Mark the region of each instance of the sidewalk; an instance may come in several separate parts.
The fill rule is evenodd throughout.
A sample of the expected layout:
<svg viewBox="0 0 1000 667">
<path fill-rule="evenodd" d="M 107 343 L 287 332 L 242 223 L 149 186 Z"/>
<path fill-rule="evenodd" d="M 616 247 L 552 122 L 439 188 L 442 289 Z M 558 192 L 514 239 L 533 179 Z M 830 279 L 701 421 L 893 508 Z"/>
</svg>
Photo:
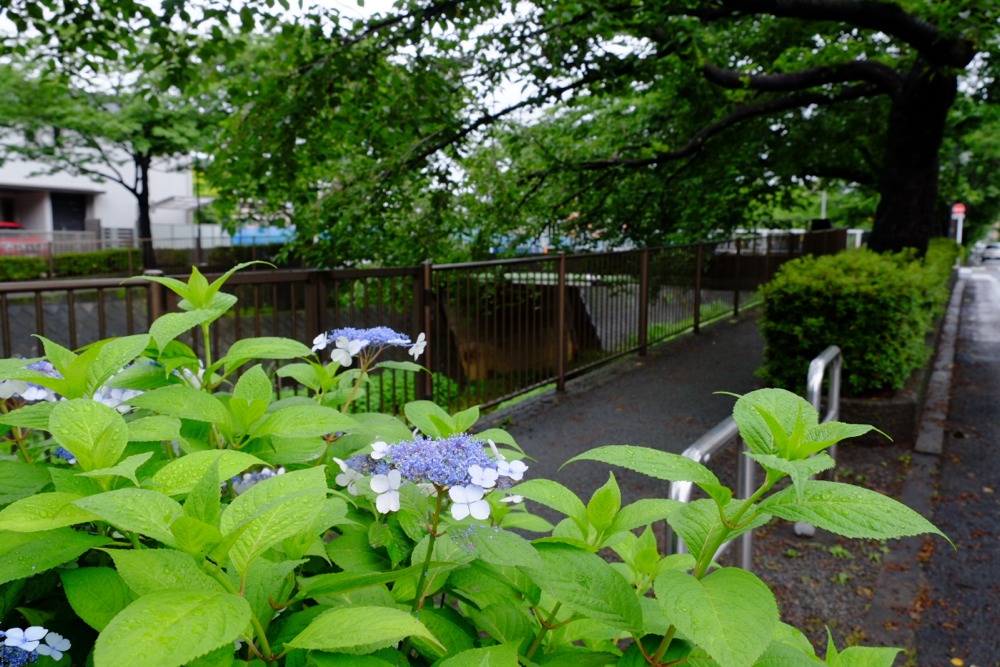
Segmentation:
<svg viewBox="0 0 1000 667">
<path fill-rule="evenodd" d="M 607 481 L 608 466 L 583 462 L 559 469 L 569 458 L 595 447 L 614 444 L 642 445 L 678 454 L 731 413 L 735 398 L 713 393 L 721 390 L 741 394 L 763 386 L 754 374 L 762 359 L 763 345 L 754 310 L 704 327 L 699 334 L 687 334 L 651 350 L 646 357 L 632 357 L 568 383 L 567 392 L 525 402 L 511 411 L 495 413 L 483 421 L 505 427 L 534 462 L 529 462 L 532 477 L 553 479 L 575 491 L 586 502 L 591 493 Z M 666 496 L 667 484 L 620 468 L 613 469 L 622 491 L 623 505 L 645 497 Z M 547 515 L 542 507 L 539 512 L 551 520 L 558 517 Z"/>
</svg>

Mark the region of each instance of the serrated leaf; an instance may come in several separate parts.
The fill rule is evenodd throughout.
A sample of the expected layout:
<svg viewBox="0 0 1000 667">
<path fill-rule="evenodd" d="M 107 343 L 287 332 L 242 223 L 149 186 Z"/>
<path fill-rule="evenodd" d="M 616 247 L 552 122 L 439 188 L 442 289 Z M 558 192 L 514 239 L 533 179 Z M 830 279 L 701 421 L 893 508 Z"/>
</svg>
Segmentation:
<svg viewBox="0 0 1000 667">
<path fill-rule="evenodd" d="M 483 648 L 474 648 L 457 653 L 439 663 L 438 667 L 515 667 L 519 664 L 518 659 L 518 644 L 507 643 Z"/>
<path fill-rule="evenodd" d="M 409 567 L 387 572 L 341 572 L 318 575 L 300 580 L 300 590 L 295 599 L 334 595 L 350 591 L 377 585 L 387 584 L 407 576 L 418 575 L 423 569 L 423 564 L 417 564 Z"/>
<path fill-rule="evenodd" d="M 393 645 L 408 637 L 419 637 L 444 649 L 426 627 L 407 612 L 385 607 L 364 607 L 334 608 L 325 612 L 312 621 L 302 632 L 285 645 L 290 648 L 295 648 L 363 654 Z"/>
<path fill-rule="evenodd" d="M 99 342 L 94 346 L 99 346 L 99 351 L 87 369 L 85 391 L 90 395 L 126 366 L 131 363 L 143 353 L 149 344 L 150 338 L 149 334 L 137 334 Z"/>
<path fill-rule="evenodd" d="M 487 563 L 503 566 L 525 567 L 538 569 L 544 567 L 538 553 L 529 541 L 514 533 L 502 529 L 474 523 L 464 534 L 462 541 L 467 543 L 471 548 L 471 553 L 477 558 Z"/>
<path fill-rule="evenodd" d="M 101 546 L 111 541 L 110 539 L 81 532 L 67 527 L 48 531 L 29 533 L 0 532 L 0 584 L 36 575 L 75 559 L 90 549 Z"/>
<path fill-rule="evenodd" d="M 128 422 L 128 442 L 165 442 L 182 440 L 180 432 L 181 424 L 180 419 L 163 415 L 154 415 L 141 418 Z"/>
<path fill-rule="evenodd" d="M 153 452 L 145 452 L 143 453 L 130 456 L 120 462 L 116 465 L 108 468 L 102 468 L 80 473 L 81 476 L 88 477 L 105 477 L 120 476 L 130 480 L 138 487 L 140 484 L 136 476 L 136 471 L 140 467 L 153 456 Z"/>
<path fill-rule="evenodd" d="M 498 428 L 489 428 L 475 434 L 475 438 L 485 441 L 491 439 L 494 443 L 508 445 L 512 447 L 521 454 L 525 454 L 523 450 L 517 443 L 513 436 L 505 430 Z"/>
<path fill-rule="evenodd" d="M 604 531 L 611 527 L 613 521 L 621 506 L 621 493 L 613 474 L 609 473 L 609 479 L 604 485 L 595 491 L 587 505 L 587 512 L 590 523 L 599 531 Z"/>
<path fill-rule="evenodd" d="M 951 543 L 949 538 L 924 517 L 900 502 L 871 490 L 847 484 L 812 480 L 805 484 L 799 501 L 795 489 L 788 488 L 778 492 L 761 503 L 759 510 L 790 521 L 803 521 L 837 534 L 853 538 L 886 539 L 930 533 L 940 535 Z"/>
<path fill-rule="evenodd" d="M 412 638 L 413 644 L 421 654 L 438 659 L 470 649 L 474 647 L 473 636 L 474 630 L 465 617 L 450 607 L 445 606 L 440 608 L 426 607 L 416 612 L 415 616 L 435 637 L 438 643 L 431 643 L 419 638 Z"/>
<path fill-rule="evenodd" d="M 94 667 L 118 667 L 131 664 L 146 667 L 179 667 L 200 656 L 236 640 L 249 624 L 251 614 L 249 605 L 242 597 L 228 593 L 205 591 L 164 590 L 152 593 L 136 600 L 115 617 L 98 637 L 94 649 Z"/>
<path fill-rule="evenodd" d="M 170 549 L 151 549 L 129 550 L 107 549 L 113 560 L 119 574 L 127 586 L 139 597 L 158 591 L 174 589 L 210 591 L 224 591 L 222 585 L 203 571 L 189 554 Z"/>
<path fill-rule="evenodd" d="M 595 461 L 623 467 L 648 476 L 669 481 L 686 481 L 701 485 L 720 486 L 719 480 L 707 467 L 686 457 L 650 448 L 627 445 L 610 445 L 592 449 L 568 460 L 563 466 L 579 461 Z"/>
<path fill-rule="evenodd" d="M 170 496 L 190 493 L 201 478 L 214 466 L 218 466 L 218 477 L 220 481 L 228 479 L 254 466 L 266 466 L 265 462 L 254 456 L 243 452 L 231 450 L 206 450 L 191 453 L 171 461 L 150 478 L 152 486 L 163 493 Z"/>
<path fill-rule="evenodd" d="M 216 425 L 228 432 L 229 426 L 229 413 L 219 399 L 199 389 L 183 385 L 171 385 L 148 391 L 129 400 L 130 405 L 139 408 L 145 408 L 154 412 L 178 418 L 205 422 Z"/>
<path fill-rule="evenodd" d="M 613 628 L 629 632 L 641 630 L 643 624 L 641 607 L 634 591 L 626 579 L 602 558 L 586 551 L 558 543 L 542 543 L 535 545 L 545 565 L 535 574 L 535 581 L 543 590 L 571 610 Z"/>
<path fill-rule="evenodd" d="M 230 347 L 225 356 L 217 362 L 216 366 L 223 365 L 230 371 L 250 361 L 259 359 L 280 360 L 294 359 L 310 357 L 312 353 L 312 349 L 296 340 L 280 337 L 252 337 L 238 340 Z"/>
<path fill-rule="evenodd" d="M 81 567 L 72 569 L 64 569 L 59 573 L 67 599 L 76 614 L 95 630 L 102 631 L 108 623 L 134 599 L 132 592 L 118 573 L 110 567 Z"/>
<path fill-rule="evenodd" d="M 415 401 L 407 403 L 404 407 L 404 414 L 409 421 L 425 435 L 433 437 L 446 437 L 461 432 L 456 426 L 451 416 L 436 404 L 430 401 Z"/>
<path fill-rule="evenodd" d="M 0 460 L 0 506 L 31 496 L 52 483 L 52 479 L 46 466 L 29 464 L 18 461 Z"/>
<path fill-rule="evenodd" d="M 581 527 L 586 526 L 587 520 L 586 509 L 583 503 L 571 490 L 555 481 L 543 479 L 533 479 L 521 483 L 517 487 L 517 494 L 557 511 L 571 518 Z"/>
<path fill-rule="evenodd" d="M 642 527 L 667 518 L 683 504 L 679 501 L 656 498 L 641 499 L 622 508 L 614 518 L 608 533 L 611 534 Z"/>
<path fill-rule="evenodd" d="M 161 493 L 145 489 L 125 488 L 86 497 L 75 501 L 76 505 L 88 511 L 122 531 L 133 532 L 150 537 L 168 545 L 175 546 L 175 541 L 169 525 L 183 514 L 183 510 L 177 502 Z"/>
<path fill-rule="evenodd" d="M 0 511 L 0 530 L 19 532 L 33 532 L 49 530 L 92 521 L 97 518 L 95 515 L 74 505 L 72 501 L 79 500 L 82 496 L 72 493 L 52 492 L 39 494 L 19 500 Z"/>
<path fill-rule="evenodd" d="M 752 574 L 737 568 L 722 568 L 711 573 L 700 580 L 688 574 L 672 570 L 663 571 L 655 580 L 654 587 L 658 601 L 667 617 L 685 637 L 704 649 L 720 664 L 735 667 L 751 667 L 772 641 L 779 627 L 777 604 L 773 595 L 765 584 Z"/>
<path fill-rule="evenodd" d="M 150 334 L 160 351 L 180 335 L 199 325 L 213 321 L 224 313 L 225 309 L 221 310 L 204 308 L 200 308 L 181 312 L 174 312 L 161 315 L 150 327 Z"/>
<path fill-rule="evenodd" d="M 0 424 L 24 428 L 40 430 L 48 430 L 49 417 L 56 403 L 45 401 L 24 406 L 6 413 L 0 414 Z"/>
<path fill-rule="evenodd" d="M 796 491 L 799 500 L 801 500 L 801 494 L 804 488 L 804 484 L 810 477 L 836 466 L 835 461 L 825 451 L 805 459 L 790 460 L 774 455 L 756 454 L 752 452 L 747 452 L 748 456 L 759 463 L 765 469 L 776 470 L 790 476 Z"/>
<path fill-rule="evenodd" d="M 324 380 L 328 380 L 329 376 L 322 367 L 307 363 L 296 363 L 294 364 L 287 364 L 277 369 L 275 373 L 278 377 L 294 379 L 298 383 L 315 392 L 319 390 L 323 385 Z"/>
<path fill-rule="evenodd" d="M 358 429 L 358 423 L 351 417 L 331 408 L 317 405 L 297 405 L 280 409 L 269 414 L 253 431 L 254 437 L 279 436 L 294 438 L 305 438 L 325 436 L 336 432 L 348 432 Z"/>
<path fill-rule="evenodd" d="M 470 618 L 480 630 L 486 633 L 499 643 L 509 643 L 518 644 L 527 638 L 532 636 L 536 630 L 534 618 L 530 613 L 527 604 L 507 599 L 483 607 L 481 611 L 474 607 L 470 607 L 468 611 Z"/>
<path fill-rule="evenodd" d="M 114 466 L 121 458 L 127 444 L 127 426 L 121 415 L 110 407 L 89 399 L 73 399 L 57 403 L 52 410 L 49 421 L 49 429 L 53 437 L 59 444 L 72 453 L 84 471 Z"/>
<path fill-rule="evenodd" d="M 715 554 L 704 554 L 706 546 L 725 536 L 726 542 L 764 524 L 772 518 L 767 513 L 761 513 L 751 522 L 738 529 L 731 529 L 723 522 L 717 505 L 714 500 L 702 499 L 681 506 L 667 521 L 684 541 L 690 552 L 698 561 L 714 558 Z M 727 513 L 731 514 L 733 506 L 729 505 Z M 736 501 L 736 506 L 741 505 L 742 501 Z"/>
</svg>

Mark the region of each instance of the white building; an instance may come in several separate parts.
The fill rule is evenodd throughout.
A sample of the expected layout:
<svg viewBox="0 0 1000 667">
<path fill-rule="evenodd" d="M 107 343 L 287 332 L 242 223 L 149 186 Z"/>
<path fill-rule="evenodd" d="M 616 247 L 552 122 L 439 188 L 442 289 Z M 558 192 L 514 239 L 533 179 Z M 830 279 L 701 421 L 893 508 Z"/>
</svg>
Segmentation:
<svg viewBox="0 0 1000 667">
<path fill-rule="evenodd" d="M 120 184 L 112 181 L 98 182 L 87 177 L 63 173 L 47 174 L 47 166 L 32 162 L 9 160 L 0 166 L 0 220 L 19 222 L 31 233 L 45 240 L 101 240 L 110 245 L 129 245 L 137 239 L 138 202 L 134 195 Z M 173 227 L 182 235 L 189 236 L 193 213 L 191 209 L 156 206 L 157 202 L 193 199 L 193 179 L 191 170 L 178 170 L 162 162 L 151 169 L 149 179 L 151 218 L 154 229 L 170 232 Z M 128 164 L 121 168 L 127 180 L 133 177 L 133 168 Z"/>
</svg>

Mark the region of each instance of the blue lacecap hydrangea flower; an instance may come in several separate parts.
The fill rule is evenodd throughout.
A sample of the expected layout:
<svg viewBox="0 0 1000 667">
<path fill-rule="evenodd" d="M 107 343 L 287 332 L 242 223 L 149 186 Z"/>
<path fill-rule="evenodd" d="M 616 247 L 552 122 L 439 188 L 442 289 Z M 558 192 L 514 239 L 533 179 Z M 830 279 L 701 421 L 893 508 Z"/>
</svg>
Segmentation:
<svg viewBox="0 0 1000 667">
<path fill-rule="evenodd" d="M 484 468 L 496 466 L 484 449 L 486 443 L 465 434 L 460 434 L 444 438 L 417 437 L 410 441 L 396 443 L 389 446 L 387 457 L 391 462 L 391 467 L 400 471 L 403 477 L 415 483 L 429 483 L 445 487 L 471 484 L 469 469 L 476 464 Z"/>
</svg>

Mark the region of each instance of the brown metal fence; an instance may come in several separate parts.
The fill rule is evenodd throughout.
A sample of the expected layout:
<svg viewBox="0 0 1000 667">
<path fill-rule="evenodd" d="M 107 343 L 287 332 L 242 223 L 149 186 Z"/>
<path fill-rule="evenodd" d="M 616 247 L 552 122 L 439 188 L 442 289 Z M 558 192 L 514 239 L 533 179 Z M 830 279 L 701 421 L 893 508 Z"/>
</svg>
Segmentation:
<svg viewBox="0 0 1000 667">
<path fill-rule="evenodd" d="M 801 255 L 837 252 L 846 246 L 843 229 L 800 235 L 751 237 L 723 242 L 599 254 L 549 255 L 486 262 L 365 270 L 247 270 L 233 275 L 225 289 L 239 297 L 235 309 L 212 324 L 211 357 L 219 358 L 235 340 L 251 336 L 285 336 L 308 344 L 319 333 L 333 328 L 387 326 L 412 336 L 424 331 L 429 342 L 421 362 L 431 373 L 386 372 L 374 378 L 358 409 L 394 411 L 413 398 L 431 398 L 452 409 L 478 404 L 486 408 L 542 386 L 564 387 L 567 380 L 625 354 L 644 353 L 653 344 L 757 304 L 757 289 L 787 260 Z M 0 283 L 0 337 L 4 356 L 41 356 L 42 343 L 30 336 L 35 332 L 73 349 L 100 339 L 144 331 L 158 315 L 177 308 L 177 298 L 162 286 L 137 278 Z M 198 351 L 204 346 L 196 331 L 183 340 Z M 401 348 L 391 358 L 406 359 Z"/>
</svg>

